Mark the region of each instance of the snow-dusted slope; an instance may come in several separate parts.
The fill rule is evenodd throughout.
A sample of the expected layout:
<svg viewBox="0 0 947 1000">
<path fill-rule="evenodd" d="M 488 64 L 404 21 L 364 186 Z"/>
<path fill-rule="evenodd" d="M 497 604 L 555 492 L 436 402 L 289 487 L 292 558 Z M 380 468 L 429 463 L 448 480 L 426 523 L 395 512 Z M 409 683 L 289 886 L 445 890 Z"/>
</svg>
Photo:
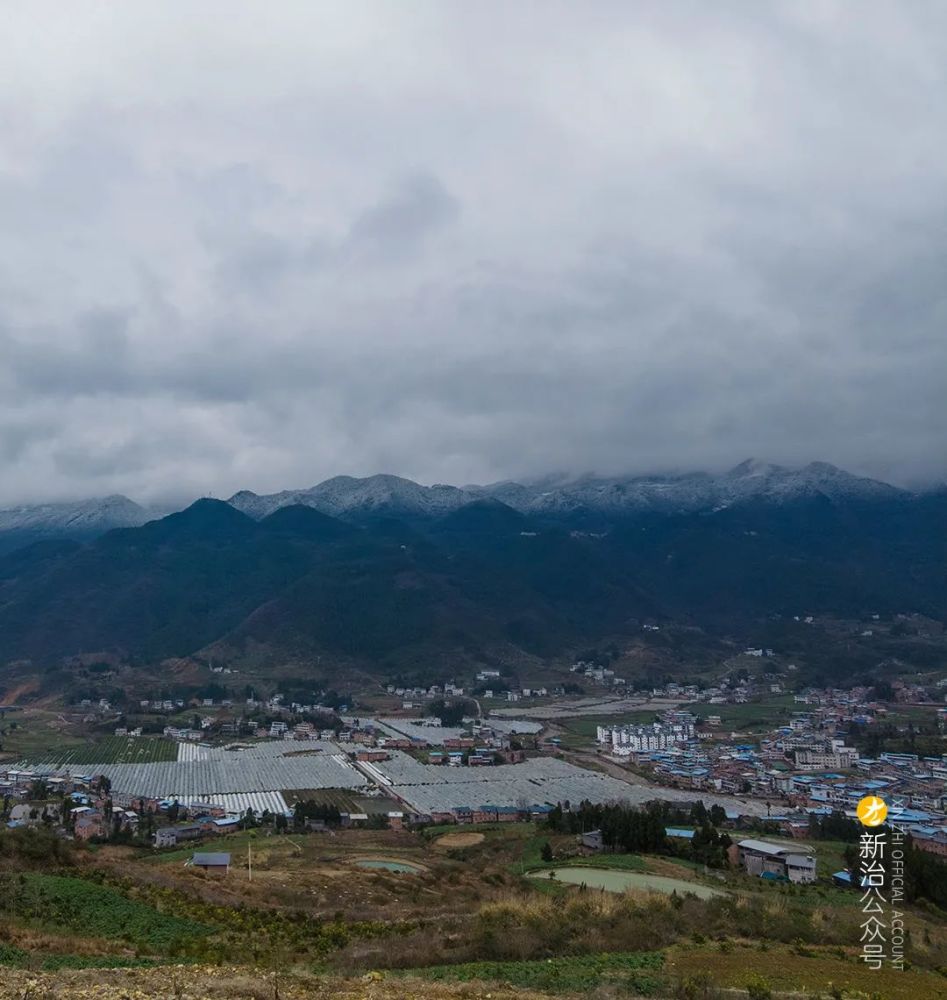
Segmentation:
<svg viewBox="0 0 947 1000">
<path fill-rule="evenodd" d="M 526 514 L 565 515 L 580 512 L 597 512 L 608 515 L 642 512 L 673 513 L 711 511 L 750 501 L 781 503 L 809 496 L 823 495 L 834 501 L 892 499 L 905 493 L 885 483 L 852 475 L 826 463 L 815 462 L 797 470 L 750 460 L 723 474 L 696 473 L 672 476 L 549 478 L 526 485 L 508 481 L 485 486 L 424 486 L 396 476 L 378 475 L 362 479 L 344 476 L 336 477 L 311 488 L 262 496 L 246 491 L 233 495 L 231 505 L 257 519 L 289 504 L 304 504 L 338 518 L 376 512 L 441 516 L 477 499 L 492 497 Z"/>
<path fill-rule="evenodd" d="M 377 475 L 361 479 L 345 476 L 335 477 L 307 490 L 287 491 L 267 496 L 259 496 L 246 490 L 236 494 L 228 500 L 234 507 L 251 516 L 259 518 L 289 504 L 300 504 L 312 507 L 328 515 L 339 517 L 360 513 L 404 513 L 440 516 L 476 499 L 478 495 L 452 486 L 440 485 L 426 487 L 409 480 L 389 475 Z"/>
<path fill-rule="evenodd" d="M 144 508 L 122 495 L 104 497 L 69 503 L 56 503 L 21 506 L 0 510 L 0 532 L 34 532 L 39 534 L 84 535 L 99 533 L 118 527 L 131 527 L 143 524 L 153 516 Z"/>
<path fill-rule="evenodd" d="M 523 509 L 532 512 L 564 512 L 581 509 L 611 513 L 655 511 L 668 513 L 709 511 L 749 501 L 784 502 L 808 496 L 823 495 L 834 501 L 850 501 L 860 499 L 890 499 L 902 494 L 900 490 L 878 481 L 857 477 L 826 463 L 813 463 L 797 470 L 750 460 L 721 475 L 699 473 L 668 477 L 628 477 L 605 479 L 589 477 L 536 493 Z"/>
</svg>

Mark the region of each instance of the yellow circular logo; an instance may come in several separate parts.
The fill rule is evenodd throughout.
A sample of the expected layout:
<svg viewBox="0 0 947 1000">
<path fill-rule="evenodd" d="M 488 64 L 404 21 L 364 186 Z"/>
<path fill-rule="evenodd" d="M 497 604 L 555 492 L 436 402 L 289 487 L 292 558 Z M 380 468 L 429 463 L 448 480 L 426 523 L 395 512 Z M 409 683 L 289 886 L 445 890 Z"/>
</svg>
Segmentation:
<svg viewBox="0 0 947 1000">
<path fill-rule="evenodd" d="M 876 827 L 881 825 L 887 817 L 888 809 L 883 799 L 875 796 L 866 796 L 860 800 L 857 806 L 857 815 L 862 824 L 867 827 Z"/>
</svg>

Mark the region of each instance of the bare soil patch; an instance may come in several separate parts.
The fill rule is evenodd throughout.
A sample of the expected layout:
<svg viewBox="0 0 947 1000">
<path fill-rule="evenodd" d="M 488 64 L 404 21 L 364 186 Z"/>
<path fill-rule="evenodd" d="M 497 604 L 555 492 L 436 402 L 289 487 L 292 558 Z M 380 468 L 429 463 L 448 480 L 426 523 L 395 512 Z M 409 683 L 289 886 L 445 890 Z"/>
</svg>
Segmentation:
<svg viewBox="0 0 947 1000">
<path fill-rule="evenodd" d="M 483 842 L 485 838 L 483 833 L 477 832 L 460 832 L 444 834 L 437 838 L 433 843 L 434 848 L 440 850 L 448 850 L 471 847 L 479 844 Z"/>
</svg>

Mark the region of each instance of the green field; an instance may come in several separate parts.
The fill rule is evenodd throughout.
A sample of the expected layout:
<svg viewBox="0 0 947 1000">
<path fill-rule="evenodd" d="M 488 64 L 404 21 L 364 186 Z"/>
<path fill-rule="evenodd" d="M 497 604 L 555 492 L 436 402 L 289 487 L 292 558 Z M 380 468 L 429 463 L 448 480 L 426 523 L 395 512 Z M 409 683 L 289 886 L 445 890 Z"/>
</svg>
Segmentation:
<svg viewBox="0 0 947 1000">
<path fill-rule="evenodd" d="M 148 763 L 162 761 L 176 761 L 178 752 L 177 742 L 164 738 L 110 736 L 91 744 L 69 747 L 28 757 L 30 763 L 57 765 L 84 765 L 127 763 Z"/>
<path fill-rule="evenodd" d="M 796 704 L 792 695 L 783 695 L 762 701 L 743 704 L 731 704 L 713 705 L 701 702 L 681 706 L 685 710 L 690 711 L 704 719 L 711 715 L 720 716 L 723 727 L 756 732 L 764 732 L 781 725 L 787 724 L 792 713 L 796 711 L 805 711 L 808 706 Z"/>
<path fill-rule="evenodd" d="M 165 954 L 189 940 L 213 932 L 211 928 L 193 921 L 162 913 L 143 903 L 130 899 L 113 889 L 79 878 L 27 872 L 0 878 L 0 913 L 44 928 L 123 942 Z"/>
<path fill-rule="evenodd" d="M 895 725 L 904 726 L 910 724 L 920 726 L 937 727 L 937 705 L 905 705 L 893 704 L 889 706 L 887 713 L 881 721 Z"/>
<path fill-rule="evenodd" d="M 461 832 L 481 832 L 488 836 L 493 835 L 501 835 L 502 840 L 521 841 L 535 837 L 537 825 L 529 822 L 516 822 L 499 824 L 495 823 L 466 824 L 460 825 L 455 823 L 426 826 L 422 831 L 422 835 L 427 838 L 432 839 L 443 834 Z"/>
<path fill-rule="evenodd" d="M 14 762 L 48 755 L 51 747 L 69 749 L 81 746 L 88 740 L 69 731 L 69 727 L 63 723 L 58 713 L 31 709 L 26 711 L 10 712 L 0 718 L 0 760 Z"/>
<path fill-rule="evenodd" d="M 638 994 L 652 991 L 663 983 L 661 974 L 665 959 L 660 952 L 628 953 L 558 957 L 539 961 L 502 962 L 484 961 L 408 970 L 407 974 L 431 980 L 461 983 L 476 980 L 506 983 L 518 988 L 544 990 L 555 992 L 583 992 L 603 985 Z"/>
<path fill-rule="evenodd" d="M 0 966 L 37 969 L 41 971 L 53 971 L 71 969 L 108 968 L 137 968 L 154 967 L 168 961 L 162 958 L 140 958 L 117 955 L 83 955 L 64 953 L 48 954 L 44 956 L 38 956 L 17 946 L 0 944 Z"/>
</svg>

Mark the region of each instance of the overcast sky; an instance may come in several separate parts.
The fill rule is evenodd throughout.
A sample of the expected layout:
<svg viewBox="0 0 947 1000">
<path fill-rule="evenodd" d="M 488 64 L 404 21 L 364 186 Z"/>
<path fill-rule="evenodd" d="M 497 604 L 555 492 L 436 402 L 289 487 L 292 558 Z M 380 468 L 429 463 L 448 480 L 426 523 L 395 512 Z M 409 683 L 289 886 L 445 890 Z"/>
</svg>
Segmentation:
<svg viewBox="0 0 947 1000">
<path fill-rule="evenodd" d="M 750 456 L 791 464 L 820 459 L 903 483 L 947 474 L 947 4 L 921 0 L 814 2 L 440 0 L 91 3 L 0 2 L 0 503 L 124 493 L 141 500 L 309 486 L 334 474 L 398 473 L 427 483 L 487 481 L 559 471 L 614 473 L 722 468 Z"/>
</svg>

